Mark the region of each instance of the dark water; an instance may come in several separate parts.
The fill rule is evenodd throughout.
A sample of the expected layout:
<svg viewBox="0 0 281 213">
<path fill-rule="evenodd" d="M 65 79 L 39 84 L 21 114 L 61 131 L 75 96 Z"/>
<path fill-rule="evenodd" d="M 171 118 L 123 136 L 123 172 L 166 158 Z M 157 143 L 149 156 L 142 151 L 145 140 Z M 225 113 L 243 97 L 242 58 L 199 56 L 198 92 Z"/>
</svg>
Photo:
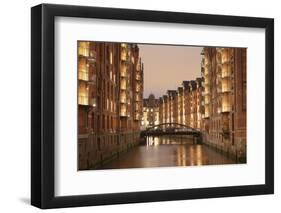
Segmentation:
<svg viewBox="0 0 281 213">
<path fill-rule="evenodd" d="M 100 169 L 108 169 L 131 168 L 138 168 L 159 167 L 182 166 L 214 165 L 223 164 L 236 164 L 235 160 L 231 159 L 228 157 L 210 148 L 205 145 L 197 145 L 192 143 L 192 138 L 186 138 L 182 139 L 171 137 L 155 137 L 154 139 L 150 138 L 145 145 L 141 145 L 132 149 L 129 151 L 120 155 L 119 157 L 114 159 L 110 162 L 102 166 Z"/>
</svg>

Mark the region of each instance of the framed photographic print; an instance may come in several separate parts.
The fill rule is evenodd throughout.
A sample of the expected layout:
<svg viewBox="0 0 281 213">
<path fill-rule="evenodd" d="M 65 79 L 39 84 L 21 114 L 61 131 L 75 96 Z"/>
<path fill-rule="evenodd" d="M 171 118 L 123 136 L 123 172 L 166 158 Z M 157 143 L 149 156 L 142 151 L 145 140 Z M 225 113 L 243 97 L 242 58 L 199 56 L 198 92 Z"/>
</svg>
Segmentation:
<svg viewBox="0 0 281 213">
<path fill-rule="evenodd" d="M 31 168 L 31 204 L 40 208 L 52 208 L 97 205 L 146 202 L 266 194 L 274 192 L 274 19 L 155 11 L 43 4 L 31 8 L 31 37 L 32 41 L 31 86 L 32 107 Z"/>
</svg>

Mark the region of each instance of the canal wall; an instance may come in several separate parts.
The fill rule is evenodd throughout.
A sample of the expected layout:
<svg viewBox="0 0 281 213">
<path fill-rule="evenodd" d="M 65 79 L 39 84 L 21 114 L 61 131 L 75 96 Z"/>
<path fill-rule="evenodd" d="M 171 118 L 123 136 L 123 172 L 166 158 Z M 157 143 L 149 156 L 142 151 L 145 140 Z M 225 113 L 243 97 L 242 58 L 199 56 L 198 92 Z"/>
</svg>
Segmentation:
<svg viewBox="0 0 281 213">
<path fill-rule="evenodd" d="M 246 163 L 246 139 L 242 138 L 233 138 L 233 140 L 230 136 L 229 138 L 225 138 L 222 136 L 212 136 L 206 133 L 202 133 L 202 142 L 203 144 L 208 146 L 224 154 L 240 163 Z"/>
<path fill-rule="evenodd" d="M 79 138 L 79 145 L 78 149 L 79 155 L 79 170 L 84 170 L 98 168 L 102 165 L 115 158 L 119 156 L 123 152 L 127 151 L 133 147 L 139 144 L 140 140 L 140 131 L 136 132 L 131 132 L 113 133 L 101 134 L 97 135 L 93 134 L 90 135 L 86 138 Z"/>
</svg>

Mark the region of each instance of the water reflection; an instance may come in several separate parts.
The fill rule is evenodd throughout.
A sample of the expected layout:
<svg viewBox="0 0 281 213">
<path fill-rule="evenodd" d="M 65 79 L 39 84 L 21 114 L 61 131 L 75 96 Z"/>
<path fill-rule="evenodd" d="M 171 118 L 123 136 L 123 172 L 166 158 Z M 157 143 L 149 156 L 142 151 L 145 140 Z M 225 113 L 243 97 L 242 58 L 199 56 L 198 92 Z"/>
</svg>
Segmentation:
<svg viewBox="0 0 281 213">
<path fill-rule="evenodd" d="M 113 160 L 109 163 L 101 167 L 102 169 L 127 168 L 138 168 L 170 166 L 193 166 L 206 165 L 229 164 L 233 164 L 237 162 L 220 153 L 204 145 L 193 144 L 193 139 L 186 137 L 163 137 L 149 137 L 146 142 L 146 145 L 141 145 L 133 149 L 128 152 L 121 155 L 117 158 Z"/>
</svg>

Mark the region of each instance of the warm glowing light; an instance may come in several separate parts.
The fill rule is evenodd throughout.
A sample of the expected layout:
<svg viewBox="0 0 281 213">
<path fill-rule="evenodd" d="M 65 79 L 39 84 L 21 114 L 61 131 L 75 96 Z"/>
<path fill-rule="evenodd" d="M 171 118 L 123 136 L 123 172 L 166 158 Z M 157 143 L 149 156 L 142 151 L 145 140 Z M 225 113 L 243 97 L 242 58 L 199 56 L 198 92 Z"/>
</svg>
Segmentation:
<svg viewBox="0 0 281 213">
<path fill-rule="evenodd" d="M 127 96 L 125 91 L 123 91 L 122 93 L 121 91 L 120 98 L 120 102 L 122 103 L 126 103 L 127 99 Z"/>
<path fill-rule="evenodd" d="M 207 106 L 205 106 L 205 112 L 204 117 L 207 118 L 210 116 L 209 109 L 209 107 Z"/>
<path fill-rule="evenodd" d="M 230 112 L 232 107 L 231 108 L 230 100 L 230 96 L 227 94 L 223 96 L 222 99 L 222 107 L 221 111 L 224 112 Z"/>
<path fill-rule="evenodd" d="M 79 44 L 78 51 L 79 55 L 83 56 L 87 56 L 85 57 L 89 56 L 89 42 L 79 42 Z"/>
<path fill-rule="evenodd" d="M 121 77 L 127 77 L 127 66 L 123 64 L 121 67 L 121 72 L 120 73 Z"/>
<path fill-rule="evenodd" d="M 204 96 L 204 102 L 205 104 L 209 104 L 210 102 L 210 96 Z"/>
<path fill-rule="evenodd" d="M 87 105 L 89 104 L 88 91 L 88 87 L 86 83 L 81 82 L 80 84 L 79 82 L 79 87 L 78 102 L 81 105 Z"/>
<path fill-rule="evenodd" d="M 113 54 L 111 50 L 110 53 L 110 64 L 113 64 Z"/>
<path fill-rule="evenodd" d="M 229 52 L 227 48 L 224 48 L 222 51 L 222 63 L 225 63 L 229 61 Z"/>
<path fill-rule="evenodd" d="M 127 52 L 124 48 L 121 52 L 121 60 L 126 61 L 127 59 Z"/>
<path fill-rule="evenodd" d="M 121 79 L 121 83 L 120 87 L 122 90 L 126 90 L 127 88 L 127 83 L 126 79 Z"/>
<path fill-rule="evenodd" d="M 125 104 L 121 104 L 121 108 L 120 112 L 121 116 L 127 116 L 127 108 Z"/>
<path fill-rule="evenodd" d="M 230 92 L 231 90 L 231 84 L 230 80 L 226 79 L 222 79 L 222 92 Z"/>
<path fill-rule="evenodd" d="M 141 80 L 141 75 L 142 74 L 138 73 L 136 75 L 136 80 Z"/>
<path fill-rule="evenodd" d="M 230 70 L 230 66 L 228 64 L 224 64 L 222 68 L 222 78 L 229 77 L 230 77 L 231 73 Z"/>
<path fill-rule="evenodd" d="M 141 88 L 141 85 L 138 83 L 136 83 L 136 92 L 140 92 Z"/>
</svg>

